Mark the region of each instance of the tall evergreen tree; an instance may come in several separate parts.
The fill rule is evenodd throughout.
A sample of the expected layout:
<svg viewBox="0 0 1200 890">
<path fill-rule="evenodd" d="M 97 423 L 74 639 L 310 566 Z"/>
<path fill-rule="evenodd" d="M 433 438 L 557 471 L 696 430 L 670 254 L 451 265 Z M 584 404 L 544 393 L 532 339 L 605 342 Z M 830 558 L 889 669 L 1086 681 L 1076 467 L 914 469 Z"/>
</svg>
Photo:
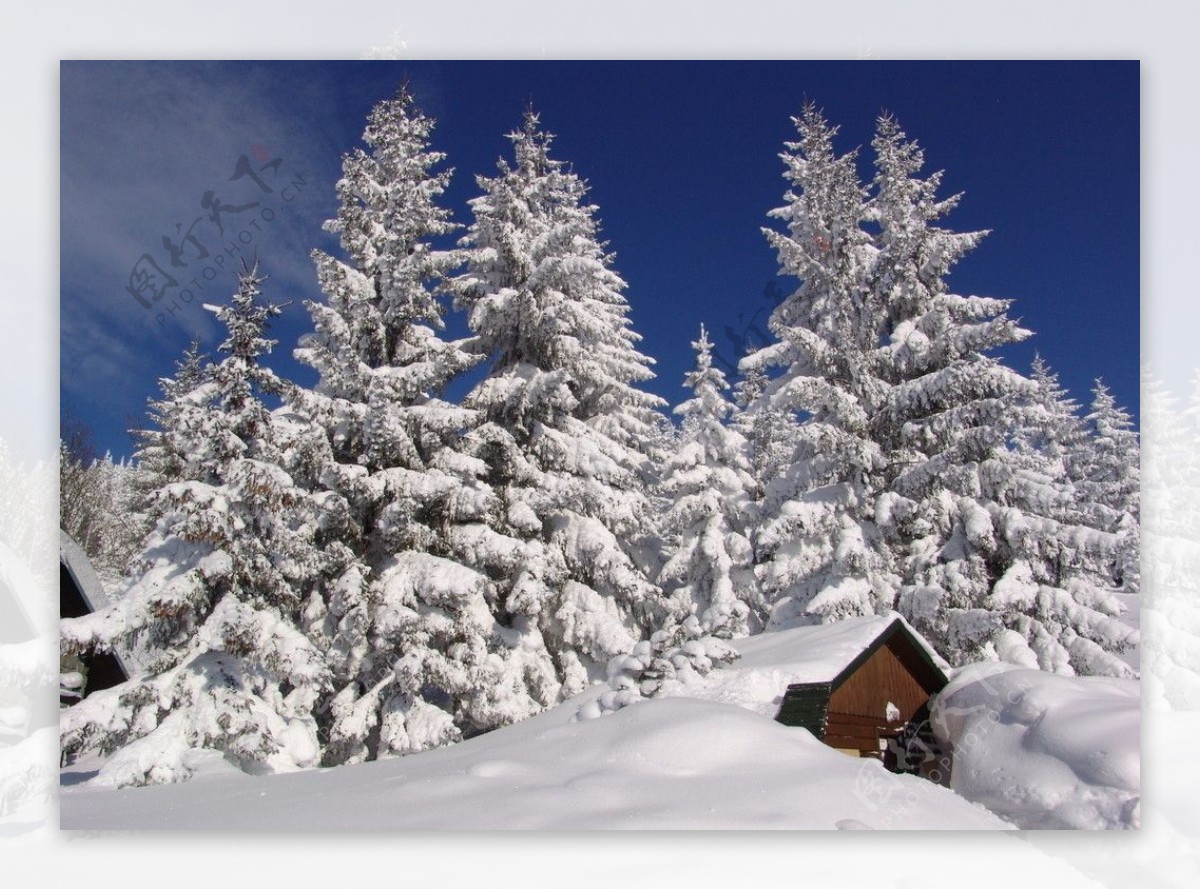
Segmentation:
<svg viewBox="0 0 1200 890">
<path fill-rule="evenodd" d="M 100 780 L 115 785 L 158 783 L 186 778 L 200 761 L 201 750 L 217 751 L 248 772 L 273 771 L 315 765 L 319 755 L 314 709 L 330 678 L 324 655 L 299 629 L 302 601 L 322 574 L 322 556 L 312 541 L 318 515 L 313 503 L 284 470 L 278 429 L 262 398 L 282 391 L 280 379 L 259 363 L 275 343 L 264 336 L 267 321 L 280 310 L 259 300 L 261 279 L 255 268 L 240 275 L 238 291 L 228 306 L 208 307 L 227 328 L 222 359 L 190 393 L 175 393 L 162 435 L 186 464 L 156 493 L 159 519 L 142 555 L 143 572 L 132 576 L 109 608 L 61 624 L 65 653 L 122 648 L 141 669 L 127 683 L 96 693 L 63 712 L 63 750 L 116 752 L 101 769 Z"/>
<path fill-rule="evenodd" d="M 1083 419 L 1087 435 L 1074 445 L 1070 459 L 1070 474 L 1077 493 L 1081 512 L 1089 525 L 1117 535 L 1119 543 L 1109 565 L 1110 583 L 1133 593 L 1139 589 L 1140 533 L 1141 501 L 1139 438 L 1128 413 L 1118 406 L 1112 394 L 1100 379 L 1096 379 L 1090 413 Z"/>
<path fill-rule="evenodd" d="M 345 260 L 318 250 L 313 254 L 325 300 L 306 302 L 317 330 L 303 339 L 295 357 L 320 373 L 315 392 L 294 391 L 298 406 L 326 431 L 332 458 L 312 470 L 334 491 L 346 496 L 362 534 L 378 533 L 364 548 L 372 561 L 389 556 L 401 541 L 389 539 L 389 533 L 412 540 L 435 536 L 436 519 L 398 521 L 397 491 L 382 491 L 377 474 L 399 468 L 422 472 L 471 417 L 436 397 L 448 382 L 477 361 L 460 342 L 444 340 L 440 293 L 449 272 L 461 262 L 457 251 L 436 249 L 433 242 L 458 228 L 436 202 L 447 186 L 451 171 L 432 171 L 445 157 L 429 149 L 428 140 L 435 122 L 417 109 L 406 87 L 393 99 L 380 102 L 372 111 L 363 138 L 370 151 L 357 149 L 344 156 L 337 217 L 325 227 L 340 236 Z M 406 504 L 416 514 L 418 504 Z"/>
<path fill-rule="evenodd" d="M 476 565 L 496 580 L 495 613 L 529 661 L 522 669 L 532 705 L 546 706 L 602 677 L 609 658 L 627 651 L 660 622 L 665 612 L 659 589 L 648 580 L 658 568 L 646 493 L 650 466 L 643 448 L 660 427 L 655 414 L 662 401 L 635 386 L 651 377 L 651 360 L 637 351 L 622 282 L 599 238 L 595 207 L 586 203 L 586 184 L 562 162 L 548 155 L 553 136 L 541 130 L 537 115 L 529 111 L 520 130 L 511 134 L 515 162 L 501 161 L 496 176 L 477 178 L 483 194 L 470 202 L 475 217 L 464 243 L 471 249 L 469 272 L 459 281 L 460 297 L 481 350 L 492 358 L 488 375 L 464 400 L 484 421 L 468 436 L 473 455 L 486 466 L 486 478 L 501 506 L 496 528 L 512 545 L 479 553 Z"/>
<path fill-rule="evenodd" d="M 885 549 L 880 546 L 874 520 L 876 480 L 882 468 L 880 450 L 871 435 L 870 422 L 887 391 L 868 360 L 877 342 L 880 315 L 869 283 L 876 251 L 862 225 L 868 207 L 856 169 L 856 153 L 837 155 L 833 142 L 837 132 L 811 103 L 795 121 L 800 140 L 785 144 L 786 205 L 770 213 L 787 224 L 787 231 L 763 230 L 778 254 L 781 274 L 799 279 L 801 285 L 773 311 L 768 324 L 777 341 L 742 359 L 741 373 L 769 376 L 749 412 L 779 411 L 797 423 L 792 461 L 779 478 L 767 479 L 756 544 L 763 595 L 772 609 L 768 629 L 874 613 L 889 608 L 896 587 Z M 769 368 L 783 369 L 773 377 L 766 374 Z"/>
<path fill-rule="evenodd" d="M 322 431 L 304 452 L 309 475 L 324 494 L 333 522 L 328 547 L 342 566 L 338 576 L 308 606 L 311 634 L 333 653 L 336 692 L 328 712 L 326 764 L 420 751 L 512 719 L 496 702 L 507 688 L 495 665 L 509 648 L 490 611 L 491 580 L 463 564 L 492 539 L 489 526 L 496 500 L 477 478 L 481 465 L 460 453 L 461 435 L 475 423 L 474 413 L 443 400 L 440 394 L 449 382 L 480 359 L 464 343 L 443 338 L 442 299 L 450 273 L 462 262 L 460 252 L 436 246 L 457 228 L 437 202 L 449 182 L 450 170 L 434 171 L 445 157 L 428 146 L 434 122 L 417 108 L 407 88 L 373 108 L 363 138 L 367 148 L 344 156 L 337 217 L 326 226 L 340 236 L 344 260 L 319 251 L 314 254 L 326 301 L 308 303 L 317 332 L 305 338 L 295 355 L 321 374 L 315 392 L 296 391 L 290 401 Z"/>
<path fill-rule="evenodd" d="M 148 400 L 148 415 L 152 426 L 131 432 L 138 445 L 136 459 L 148 492 L 153 492 L 169 481 L 179 481 L 187 456 L 179 453 L 179 443 L 170 440 L 170 432 L 177 428 L 176 415 L 181 410 L 184 398 L 205 380 L 210 370 L 210 363 L 203 351 L 199 339 L 193 339 L 175 365 L 175 375 L 158 379 L 161 396 Z"/>
<path fill-rule="evenodd" d="M 1064 590 L 1063 553 L 1085 538 L 1087 547 L 1104 546 L 1095 530 L 1079 529 L 1054 518 L 1063 505 L 1064 489 L 1045 464 L 1032 465 L 1012 441 L 1046 418 L 1037 384 L 1005 366 L 990 352 L 1030 335 L 1006 315 L 1011 302 L 950 294 L 944 279 L 955 262 L 978 243 L 984 233 L 954 234 L 934 224 L 958 203 L 934 198 L 941 177 L 919 178 L 924 153 L 887 117 L 880 119 L 875 140 L 876 174 L 871 220 L 879 226 L 880 253 L 873 277 L 875 292 L 887 322 L 878 356 L 879 374 L 892 384 L 886 405 L 873 417 L 874 434 L 886 454 L 888 492 L 881 500 L 880 520 L 899 556 L 904 580 L 898 607 L 953 663 L 993 656 L 1063 672 L 1128 673 L 1128 668 L 1111 653 L 1129 644 L 1135 635 L 1115 618 L 1121 606 L 1096 586 L 1081 583 Z"/>
<path fill-rule="evenodd" d="M 724 394 L 729 388 L 722 371 L 712 364 L 712 345 L 702 325 L 699 339 L 692 344 L 697 353 L 695 369 L 684 378 L 693 395 L 674 410 L 683 418 L 680 445 L 667 463 L 660 488 L 670 501 L 665 530 L 671 551 L 657 580 L 671 602 L 672 615 L 680 621 L 694 614 L 702 632 L 726 639 L 745 636 L 760 629 L 763 618 L 753 574 L 753 557 L 747 531 L 751 523 L 756 489 L 743 437 L 726 424 L 734 408 Z"/>
</svg>

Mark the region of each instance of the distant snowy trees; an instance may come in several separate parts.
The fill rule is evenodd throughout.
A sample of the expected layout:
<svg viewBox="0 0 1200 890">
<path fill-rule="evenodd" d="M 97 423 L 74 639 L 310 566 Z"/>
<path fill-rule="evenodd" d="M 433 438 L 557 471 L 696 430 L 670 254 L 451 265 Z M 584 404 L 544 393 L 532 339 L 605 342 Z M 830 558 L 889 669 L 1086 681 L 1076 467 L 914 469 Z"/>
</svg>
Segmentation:
<svg viewBox="0 0 1200 890">
<path fill-rule="evenodd" d="M 59 439 L 59 527 L 86 549 L 95 568 L 107 585 L 113 584 L 123 576 L 149 528 L 141 497 L 144 477 L 140 464 L 114 461 L 110 453 L 100 458 L 76 451 L 65 439 Z"/>
<path fill-rule="evenodd" d="M 837 129 L 809 104 L 783 154 L 787 191 L 765 235 L 793 289 L 768 319 L 772 339 L 742 359 L 732 392 L 703 326 L 675 428 L 643 385 L 653 377 L 585 182 L 549 151 L 554 140 L 530 109 L 493 176 L 480 176 L 465 232 L 441 203 L 451 176 L 431 142 L 434 126 L 405 88 L 372 109 L 360 148 L 344 155 L 336 216 L 325 226 L 340 239 L 340 253 L 313 252 L 322 298 L 305 303 L 313 323 L 294 354 L 318 376 L 310 389 L 271 372 L 266 324 L 280 310 L 262 300 L 258 268 L 244 269 L 231 302 L 213 309 L 228 334 L 211 362 L 194 343 L 152 402 L 135 469 L 63 456 L 64 520 L 115 574 L 130 567 L 111 609 L 63 623 L 63 651 L 120 650 L 139 670 L 127 684 L 88 697 L 63 713 L 63 749 L 110 753 L 100 779 L 119 786 L 186 779 L 213 750 L 249 772 L 329 766 L 426 750 L 523 719 L 600 682 L 610 686 L 583 717 L 610 712 L 737 657 L 728 640 L 791 626 L 899 610 L 953 663 L 989 657 L 1066 673 L 1130 673 L 1116 653 L 1137 642 L 1111 592 L 1139 589 L 1140 515 L 1137 432 L 1100 382 L 1085 416 L 1040 358 L 1027 376 L 1004 365 L 996 350 L 1030 336 L 1008 315 L 1011 301 L 953 294 L 948 272 L 986 233 L 955 233 L 940 225 L 959 197 L 939 198 L 940 175 L 922 176 L 923 152 L 888 116 L 877 121 L 873 179 L 861 183 L 857 154 L 836 151 Z M 89 504 L 109 517 L 127 515 L 135 534 L 86 518 Z M 451 306 L 467 325 L 460 340 L 445 333 Z"/>
</svg>

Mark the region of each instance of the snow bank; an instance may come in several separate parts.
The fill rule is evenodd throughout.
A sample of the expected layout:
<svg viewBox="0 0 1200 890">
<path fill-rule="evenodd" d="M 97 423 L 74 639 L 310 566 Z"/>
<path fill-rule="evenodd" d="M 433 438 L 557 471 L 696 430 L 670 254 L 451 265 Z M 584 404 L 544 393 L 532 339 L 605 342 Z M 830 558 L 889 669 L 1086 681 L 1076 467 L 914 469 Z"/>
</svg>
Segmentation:
<svg viewBox="0 0 1200 890">
<path fill-rule="evenodd" d="M 850 758 L 819 743 L 806 730 L 779 725 L 773 719 L 787 685 L 833 677 L 886 627 L 892 618 L 855 618 L 829 627 L 792 629 L 734 641 L 742 656 L 735 664 L 663 690 L 666 694 L 587 721 L 580 713 L 609 687 L 600 685 L 541 715 L 456 745 L 386 761 L 256 778 L 212 765 L 187 784 L 117 791 L 82 784 L 84 765 L 64 778 L 60 823 L 67 829 L 201 828 L 330 829 L 757 829 L 1132 828 L 1140 826 L 1139 689 L 1134 681 L 1092 677 L 1066 677 L 994 662 L 964 667 L 935 702 L 934 725 L 956 751 L 951 791 L 919 778 L 890 774 L 875 760 Z"/>
<path fill-rule="evenodd" d="M 865 828 L 1000 829 L 1012 826 L 945 789 L 914 777 L 892 775 L 877 762 L 846 757 L 817 742 L 810 734 L 737 707 L 685 698 L 648 700 L 598 720 L 575 721 L 578 700 L 524 722 L 453 746 L 392 760 L 314 771 L 261 777 L 209 774 L 180 785 L 112 791 L 77 785 L 61 789 L 61 827 L 68 829 L 196 828 L 341 829 L 860 829 Z"/>
<path fill-rule="evenodd" d="M 954 791 L 1027 829 L 1038 828 L 1108 829 L 1140 827 L 1140 699 L 1137 681 L 1102 677 L 1069 677 L 997 663 L 979 663 L 962 668 L 935 701 L 931 719 L 938 737 L 954 746 L 954 761 L 951 785 Z"/>
</svg>

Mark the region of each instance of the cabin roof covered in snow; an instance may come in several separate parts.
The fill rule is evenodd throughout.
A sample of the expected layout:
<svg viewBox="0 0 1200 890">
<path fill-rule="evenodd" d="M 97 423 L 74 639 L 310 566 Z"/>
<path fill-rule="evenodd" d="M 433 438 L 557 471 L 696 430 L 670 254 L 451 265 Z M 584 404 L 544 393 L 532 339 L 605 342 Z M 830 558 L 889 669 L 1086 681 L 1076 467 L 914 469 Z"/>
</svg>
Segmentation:
<svg viewBox="0 0 1200 890">
<path fill-rule="evenodd" d="M 795 675 L 794 683 L 836 682 L 879 641 L 896 633 L 907 635 L 918 651 L 943 673 L 947 666 L 928 644 L 900 615 L 893 613 L 885 616 L 869 616 L 757 635 L 737 643 L 743 665 L 771 664 L 788 667 Z"/>
<path fill-rule="evenodd" d="M 943 676 L 950 667 L 900 615 L 894 614 L 853 618 L 829 624 L 808 626 L 766 633 L 731 642 L 742 656 L 729 666 L 709 674 L 702 685 L 682 693 L 690 696 L 736 704 L 774 718 L 787 687 L 796 684 L 828 684 L 835 686 L 851 674 L 880 645 L 897 633 L 907 637 L 923 661 Z"/>
</svg>

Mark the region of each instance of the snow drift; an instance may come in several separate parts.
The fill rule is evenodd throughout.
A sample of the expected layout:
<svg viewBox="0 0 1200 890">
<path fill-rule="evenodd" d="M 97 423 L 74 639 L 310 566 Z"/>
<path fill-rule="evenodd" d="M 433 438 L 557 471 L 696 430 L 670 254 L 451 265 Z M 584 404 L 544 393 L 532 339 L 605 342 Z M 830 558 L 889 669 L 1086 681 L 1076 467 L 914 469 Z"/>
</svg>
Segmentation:
<svg viewBox="0 0 1200 890">
<path fill-rule="evenodd" d="M 956 792 L 1025 828 L 1079 829 L 1140 828 L 1140 695 L 1137 681 L 1104 677 L 1069 677 L 997 663 L 982 663 L 964 667 L 935 701 L 931 717 L 936 734 L 954 747 L 954 764 L 951 785 Z"/>
<path fill-rule="evenodd" d="M 790 728 L 736 706 L 683 698 L 645 701 L 597 720 L 575 721 L 578 700 L 524 722 L 454 746 L 390 760 L 283 775 L 252 777 L 227 771 L 198 776 L 186 784 L 120 790 L 65 787 L 61 796 L 61 826 L 66 829 L 394 829 L 861 829 L 866 828 L 999 829 L 1012 827 L 982 808 L 922 779 L 888 773 L 877 761 L 848 758 L 819 743 L 805 730 Z"/>
</svg>

